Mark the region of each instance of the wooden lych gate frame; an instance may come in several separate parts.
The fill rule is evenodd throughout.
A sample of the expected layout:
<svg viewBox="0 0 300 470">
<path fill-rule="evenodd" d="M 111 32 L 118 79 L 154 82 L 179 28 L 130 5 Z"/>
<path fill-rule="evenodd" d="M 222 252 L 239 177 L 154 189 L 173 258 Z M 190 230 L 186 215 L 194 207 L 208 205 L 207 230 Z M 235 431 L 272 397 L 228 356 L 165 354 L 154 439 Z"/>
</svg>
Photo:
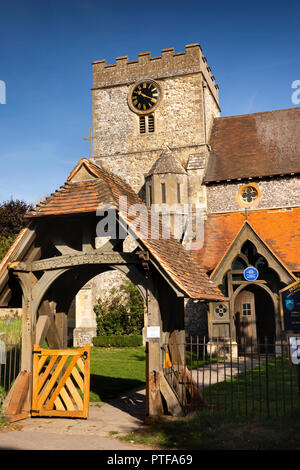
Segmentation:
<svg viewBox="0 0 300 470">
<path fill-rule="evenodd" d="M 118 230 L 127 231 L 127 236 L 135 238 L 135 248 L 131 251 L 124 250 L 124 239 L 108 238 L 100 248 L 96 248 L 96 229 L 99 218 L 95 210 L 85 210 L 79 193 L 76 208 L 69 213 L 40 215 L 39 210 L 29 217 L 28 227 L 22 231 L 3 263 L 0 272 L 0 305 L 7 305 L 11 299 L 22 298 L 22 347 L 21 370 L 27 372 L 27 391 L 21 394 L 23 403 L 17 407 L 19 414 L 38 411 L 36 403 L 41 404 L 39 412 L 69 413 L 77 411 L 74 387 L 63 384 L 68 379 L 65 368 L 58 365 L 56 371 L 48 364 L 46 368 L 49 374 L 43 378 L 39 377 L 45 352 L 41 350 L 46 339 L 51 350 L 65 350 L 67 346 L 67 315 L 72 301 L 81 288 L 91 279 L 99 274 L 111 270 L 122 272 L 141 291 L 146 307 L 146 325 L 159 327 L 160 337 L 147 340 L 146 416 L 149 420 L 167 413 L 181 415 L 183 411 L 176 392 L 165 378 L 163 371 L 163 346 L 171 335 L 182 345 L 185 341 L 184 316 L 184 298 L 190 296 L 189 291 L 193 292 L 194 298 L 200 298 L 196 294 L 203 291 L 204 298 L 222 300 L 223 296 L 214 285 L 201 274 L 191 257 L 177 241 L 166 241 L 160 246 L 160 240 L 155 240 L 153 244 L 138 236 L 131 230 L 129 221 L 118 213 L 117 218 Z M 110 194 L 117 189 L 122 193 L 125 184 L 114 181 L 110 175 L 84 159 L 71 174 L 70 182 L 62 193 L 62 197 L 70 191 L 72 198 L 78 179 L 80 183 L 78 191 L 83 191 L 81 180 L 106 185 L 100 194 Z M 82 393 L 87 393 L 77 370 L 73 375 L 72 380 Z M 140 204 L 140 199 L 126 187 L 128 197 Z M 181 278 L 173 267 L 181 263 Z M 169 264 L 168 256 L 172 257 L 173 249 L 176 253 L 175 259 Z M 55 194 L 51 200 L 57 209 L 57 198 Z M 51 389 L 51 385 L 61 387 L 60 391 Z M 15 396 L 18 390 L 18 378 L 15 387 Z M 194 269 L 194 274 L 189 273 L 189 267 Z M 206 287 L 201 288 L 201 282 L 207 283 Z M 69 349 L 65 354 L 71 354 Z"/>
</svg>

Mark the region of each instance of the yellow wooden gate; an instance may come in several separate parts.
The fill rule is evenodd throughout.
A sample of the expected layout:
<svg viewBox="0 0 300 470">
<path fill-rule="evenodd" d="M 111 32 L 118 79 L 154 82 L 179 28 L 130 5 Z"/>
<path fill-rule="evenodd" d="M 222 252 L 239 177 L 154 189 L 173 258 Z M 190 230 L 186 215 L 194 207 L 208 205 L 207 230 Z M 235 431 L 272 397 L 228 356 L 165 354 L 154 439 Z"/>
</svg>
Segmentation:
<svg viewBox="0 0 300 470">
<path fill-rule="evenodd" d="M 88 344 L 82 348 L 62 350 L 54 349 L 41 349 L 39 345 L 34 345 L 33 356 L 33 380 L 32 405 L 31 416 L 45 416 L 76 417 L 87 418 L 89 406 L 90 376 L 90 345 Z"/>
</svg>

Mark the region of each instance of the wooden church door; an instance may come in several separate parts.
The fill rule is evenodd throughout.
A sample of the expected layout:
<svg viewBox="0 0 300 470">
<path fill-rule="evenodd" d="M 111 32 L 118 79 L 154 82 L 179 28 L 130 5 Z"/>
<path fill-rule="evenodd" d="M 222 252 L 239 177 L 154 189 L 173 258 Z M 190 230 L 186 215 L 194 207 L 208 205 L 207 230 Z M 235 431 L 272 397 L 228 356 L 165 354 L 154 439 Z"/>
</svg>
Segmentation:
<svg viewBox="0 0 300 470">
<path fill-rule="evenodd" d="M 257 338 L 256 320 L 255 305 L 255 297 L 254 293 L 246 290 L 242 290 L 238 295 L 236 299 L 235 306 L 236 327 L 237 331 L 237 340 L 241 342 L 250 343 L 255 343 Z"/>
</svg>

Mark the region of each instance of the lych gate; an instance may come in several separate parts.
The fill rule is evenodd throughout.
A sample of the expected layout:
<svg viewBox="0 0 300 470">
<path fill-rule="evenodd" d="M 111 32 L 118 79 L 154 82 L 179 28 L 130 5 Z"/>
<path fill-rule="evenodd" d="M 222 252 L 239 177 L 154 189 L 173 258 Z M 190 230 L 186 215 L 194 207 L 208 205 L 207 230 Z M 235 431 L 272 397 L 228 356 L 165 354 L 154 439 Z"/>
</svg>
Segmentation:
<svg viewBox="0 0 300 470">
<path fill-rule="evenodd" d="M 37 206 L 28 216 L 28 227 L 21 232 L 0 266 L 0 306 L 13 305 L 22 297 L 22 353 L 21 370 L 29 372 L 28 392 L 21 411 L 32 411 L 32 393 L 37 389 L 41 391 L 46 390 L 36 403 L 43 403 L 49 411 L 60 411 L 63 416 L 65 402 L 74 403 L 76 390 L 72 394 L 67 382 L 70 378 L 67 368 L 81 391 L 86 387 L 83 369 L 88 352 L 77 352 L 77 358 L 69 359 L 76 369 L 72 369 L 66 358 L 58 360 L 58 355 L 65 356 L 62 352 L 67 346 L 67 313 L 76 294 L 91 278 L 105 271 L 115 269 L 122 271 L 140 290 L 144 298 L 147 311 L 147 326 L 159 327 L 159 337 L 147 339 L 147 375 L 146 392 L 147 414 L 151 418 L 167 412 L 176 415 L 182 413 L 182 405 L 176 393 L 176 383 L 171 384 L 166 381 L 163 372 L 166 366 L 163 344 L 169 344 L 168 357 L 169 367 L 182 367 L 184 358 L 181 349 L 185 339 L 184 322 L 184 298 L 223 300 L 222 295 L 194 261 L 190 252 L 173 238 L 165 239 L 160 234 L 160 224 L 154 234 L 150 224 L 151 212 L 147 209 L 143 213 L 139 228 L 128 210 L 119 204 L 119 199 L 125 195 L 129 208 L 136 204 L 145 208 L 143 203 L 125 182 L 89 161 L 83 158 L 71 173 L 65 185 Z M 116 228 L 114 236 L 108 233 L 100 247 L 96 249 L 97 225 L 110 210 L 114 213 Z M 45 337 L 56 359 L 43 359 L 42 347 Z M 33 371 L 33 355 L 40 357 L 36 364 L 37 369 Z M 184 376 L 188 390 L 193 386 L 189 377 Z M 134 249 L 129 244 L 124 242 L 130 238 L 135 239 Z M 50 385 L 58 382 L 60 387 L 53 392 Z M 183 378 L 175 374 L 172 382 Z M 99 217 L 99 209 L 104 211 Z"/>
</svg>

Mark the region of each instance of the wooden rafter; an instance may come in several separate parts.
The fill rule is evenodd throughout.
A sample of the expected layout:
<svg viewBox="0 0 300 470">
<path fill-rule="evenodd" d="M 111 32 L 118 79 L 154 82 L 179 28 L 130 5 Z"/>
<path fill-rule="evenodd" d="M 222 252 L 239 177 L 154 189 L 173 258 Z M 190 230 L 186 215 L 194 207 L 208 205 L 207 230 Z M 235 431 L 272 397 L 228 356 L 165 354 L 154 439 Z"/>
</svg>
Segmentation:
<svg viewBox="0 0 300 470">
<path fill-rule="evenodd" d="M 62 268 L 66 268 L 76 266 L 92 264 L 106 264 L 110 265 L 117 264 L 139 264 L 143 262 L 138 255 L 129 253 L 119 253 L 115 252 L 105 253 L 94 250 L 93 252 L 89 252 L 77 254 L 66 255 L 44 259 L 30 263 L 24 262 L 15 263 L 10 266 L 11 270 L 18 272 L 18 271 L 27 272 L 44 271 Z"/>
</svg>

